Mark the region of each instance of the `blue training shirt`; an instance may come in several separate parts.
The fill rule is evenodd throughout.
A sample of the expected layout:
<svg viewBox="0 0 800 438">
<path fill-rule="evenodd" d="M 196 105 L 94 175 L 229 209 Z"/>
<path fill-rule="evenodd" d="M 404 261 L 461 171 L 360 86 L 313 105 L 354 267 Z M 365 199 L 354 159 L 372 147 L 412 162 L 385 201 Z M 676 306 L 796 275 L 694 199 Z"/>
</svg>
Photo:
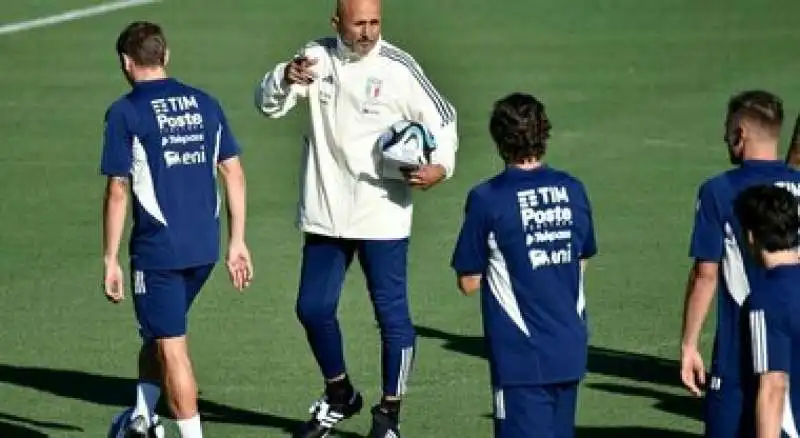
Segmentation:
<svg viewBox="0 0 800 438">
<path fill-rule="evenodd" d="M 790 168 L 782 161 L 746 161 L 740 166 L 722 173 L 705 181 L 699 189 L 689 254 L 694 260 L 719 262 L 719 288 L 716 331 L 711 368 L 712 379 L 711 384 L 716 389 L 727 383 L 736 386 L 741 385 L 742 371 L 746 357 L 741 350 L 741 318 L 742 306 L 750 291 L 750 283 L 763 274 L 763 269 L 759 268 L 751 258 L 744 253 L 746 241 L 733 211 L 733 204 L 739 193 L 751 186 L 761 184 L 773 184 L 784 187 L 796 196 L 800 196 L 800 173 Z"/>
<path fill-rule="evenodd" d="M 596 246 L 590 204 L 582 182 L 566 173 L 546 166 L 531 171 L 510 167 L 495 177 L 473 188 L 468 195 L 464 220 L 452 257 L 452 267 L 459 275 L 482 274 L 481 297 L 484 332 L 488 351 L 492 382 L 495 387 L 519 385 L 538 385 L 578 380 L 585 375 L 588 337 L 580 260 L 595 256 Z"/>
<path fill-rule="evenodd" d="M 136 269 L 177 269 L 215 263 L 219 256 L 219 222 L 220 198 L 217 189 L 217 164 L 241 153 L 218 101 L 206 93 L 172 78 L 136 83 L 131 91 L 110 105 L 105 115 L 104 141 L 101 162 L 101 174 L 130 178 L 133 197 L 133 223 L 129 247 L 132 266 Z"/>
<path fill-rule="evenodd" d="M 752 369 L 756 376 L 769 372 L 783 372 L 788 374 L 788 406 L 784 407 L 783 429 L 790 436 L 798 436 L 797 421 L 800 417 L 800 321 L 797 317 L 800 312 L 800 264 L 775 267 L 767 270 L 762 280 L 755 284 L 748 301 L 749 327 L 751 346 Z M 755 406 L 755 391 L 751 396 L 750 405 Z"/>
</svg>

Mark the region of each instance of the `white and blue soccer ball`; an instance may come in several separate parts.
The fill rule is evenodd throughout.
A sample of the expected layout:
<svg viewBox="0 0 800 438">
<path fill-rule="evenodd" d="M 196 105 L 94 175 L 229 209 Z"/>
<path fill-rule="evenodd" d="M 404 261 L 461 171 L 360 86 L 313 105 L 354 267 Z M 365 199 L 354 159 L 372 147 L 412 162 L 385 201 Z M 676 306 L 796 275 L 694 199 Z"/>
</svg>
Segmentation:
<svg viewBox="0 0 800 438">
<path fill-rule="evenodd" d="M 108 432 L 107 438 L 126 438 L 126 433 L 131 421 L 134 408 L 130 407 L 125 410 L 121 413 L 114 417 Z M 151 428 L 148 434 L 148 438 L 164 438 L 166 434 L 163 424 L 160 424 L 159 417 L 155 414 L 151 420 L 151 424 L 157 424 L 157 426 Z"/>
<path fill-rule="evenodd" d="M 435 139 L 428 128 L 419 122 L 402 120 L 393 124 L 378 137 L 377 144 L 382 158 L 382 176 L 387 179 L 396 179 L 403 180 L 404 176 L 401 169 L 418 167 L 430 163 L 432 154 L 436 147 Z"/>
</svg>

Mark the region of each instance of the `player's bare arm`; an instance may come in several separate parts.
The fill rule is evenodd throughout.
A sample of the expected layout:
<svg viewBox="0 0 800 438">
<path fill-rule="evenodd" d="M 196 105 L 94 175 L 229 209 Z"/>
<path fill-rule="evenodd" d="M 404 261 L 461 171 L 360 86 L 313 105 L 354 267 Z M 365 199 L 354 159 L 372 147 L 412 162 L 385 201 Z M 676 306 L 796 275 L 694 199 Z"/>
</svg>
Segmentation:
<svg viewBox="0 0 800 438">
<path fill-rule="evenodd" d="M 457 282 L 459 290 L 466 296 L 471 296 L 480 289 L 480 285 L 482 276 L 478 274 L 474 275 L 464 275 L 458 276 Z"/>
<path fill-rule="evenodd" d="M 104 271 L 104 294 L 111 302 L 118 303 L 124 299 L 124 288 L 123 273 L 119 261 L 119 250 L 126 217 L 128 198 L 128 179 L 121 177 L 108 177 L 106 186 L 103 204 L 103 249 Z"/>
<path fill-rule="evenodd" d="M 235 288 L 242 290 L 250 285 L 253 275 L 253 268 L 249 251 L 245 243 L 246 197 L 246 184 L 244 172 L 238 157 L 234 157 L 220 163 L 219 168 L 225 186 L 227 211 L 229 242 L 226 263 L 231 280 Z"/>
<path fill-rule="evenodd" d="M 786 158 L 786 163 L 791 166 L 796 168 L 800 168 L 800 115 L 798 115 L 795 124 L 793 132 L 787 153 Z"/>
<path fill-rule="evenodd" d="M 781 436 L 781 427 L 784 409 L 784 403 L 788 382 L 786 374 L 782 372 L 768 372 L 760 375 L 760 381 L 756 404 L 756 438 L 773 438 Z"/>
<path fill-rule="evenodd" d="M 701 387 L 705 384 L 705 368 L 702 357 L 698 350 L 699 336 L 716 290 L 718 278 L 718 263 L 714 262 L 696 261 L 690 271 L 687 285 L 682 328 L 681 349 L 681 378 L 684 385 L 695 395 L 699 397 L 702 393 Z"/>
</svg>

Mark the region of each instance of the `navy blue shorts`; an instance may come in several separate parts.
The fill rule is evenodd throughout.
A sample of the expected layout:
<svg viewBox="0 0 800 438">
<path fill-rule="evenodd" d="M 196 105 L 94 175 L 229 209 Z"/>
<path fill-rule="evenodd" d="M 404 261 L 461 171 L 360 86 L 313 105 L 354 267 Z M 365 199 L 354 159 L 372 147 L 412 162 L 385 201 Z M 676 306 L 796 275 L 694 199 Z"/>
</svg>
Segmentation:
<svg viewBox="0 0 800 438">
<path fill-rule="evenodd" d="M 131 277 L 132 293 L 136 317 L 139 325 L 140 336 L 146 340 L 184 336 L 187 330 L 187 318 L 189 309 L 205 283 L 209 277 L 214 264 L 177 270 L 131 270 Z"/>
<path fill-rule="evenodd" d="M 704 397 L 705 437 L 710 438 L 745 438 L 755 436 L 754 412 L 755 406 L 754 400 L 748 400 L 752 397 L 746 397 L 740 384 L 727 379 L 723 381 L 711 376 L 711 383 Z"/>
<path fill-rule="evenodd" d="M 566 383 L 531 386 L 516 386 L 504 387 L 496 390 L 494 395 L 495 405 L 494 438 L 575 438 L 575 418 L 577 401 L 578 381 Z"/>
</svg>

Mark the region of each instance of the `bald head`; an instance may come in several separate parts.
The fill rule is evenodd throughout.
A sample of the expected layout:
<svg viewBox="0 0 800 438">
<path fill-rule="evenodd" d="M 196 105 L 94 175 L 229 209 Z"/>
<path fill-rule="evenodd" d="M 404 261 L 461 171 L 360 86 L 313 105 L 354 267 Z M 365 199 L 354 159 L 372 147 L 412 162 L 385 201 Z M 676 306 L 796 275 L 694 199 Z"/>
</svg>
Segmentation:
<svg viewBox="0 0 800 438">
<path fill-rule="evenodd" d="M 381 0 L 337 0 L 336 5 L 336 16 L 341 17 L 346 14 L 351 13 L 355 10 L 362 8 L 374 8 L 380 14 Z"/>
<path fill-rule="evenodd" d="M 370 52 L 380 38 L 381 26 L 381 0 L 337 0 L 336 10 L 332 23 L 344 44 L 355 53 L 362 56 Z"/>
</svg>

